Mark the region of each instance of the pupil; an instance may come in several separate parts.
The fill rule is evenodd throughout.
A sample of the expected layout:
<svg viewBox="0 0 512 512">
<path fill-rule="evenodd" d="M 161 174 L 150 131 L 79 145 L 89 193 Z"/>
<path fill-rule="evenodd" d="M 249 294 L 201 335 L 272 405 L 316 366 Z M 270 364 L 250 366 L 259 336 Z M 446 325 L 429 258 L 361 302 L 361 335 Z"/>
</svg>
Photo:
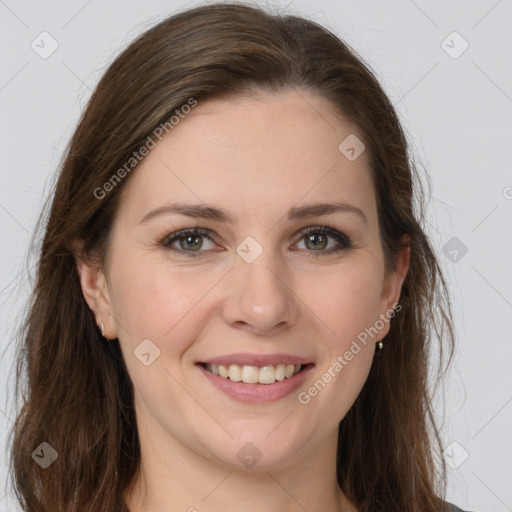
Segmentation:
<svg viewBox="0 0 512 512">
<path fill-rule="evenodd" d="M 183 249 L 191 249 L 195 250 L 200 249 L 201 245 L 201 236 L 197 236 L 192 235 L 188 236 L 187 236 L 180 239 L 180 244 Z M 184 239 L 184 244 L 183 242 Z"/>
<path fill-rule="evenodd" d="M 327 240 L 326 241 L 326 237 L 322 234 L 315 234 L 307 236 L 308 242 L 312 242 L 314 248 L 322 250 L 325 249 Z"/>
</svg>

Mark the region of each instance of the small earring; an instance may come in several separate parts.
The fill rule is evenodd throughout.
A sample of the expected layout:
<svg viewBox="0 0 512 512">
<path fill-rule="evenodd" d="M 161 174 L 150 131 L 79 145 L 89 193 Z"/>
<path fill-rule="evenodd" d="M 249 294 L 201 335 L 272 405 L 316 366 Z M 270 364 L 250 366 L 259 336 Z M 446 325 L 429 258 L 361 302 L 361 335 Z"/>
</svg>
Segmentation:
<svg viewBox="0 0 512 512">
<path fill-rule="evenodd" d="M 383 346 L 383 344 L 382 340 L 379 340 L 377 343 L 378 347 L 378 351 L 382 350 Z"/>
</svg>

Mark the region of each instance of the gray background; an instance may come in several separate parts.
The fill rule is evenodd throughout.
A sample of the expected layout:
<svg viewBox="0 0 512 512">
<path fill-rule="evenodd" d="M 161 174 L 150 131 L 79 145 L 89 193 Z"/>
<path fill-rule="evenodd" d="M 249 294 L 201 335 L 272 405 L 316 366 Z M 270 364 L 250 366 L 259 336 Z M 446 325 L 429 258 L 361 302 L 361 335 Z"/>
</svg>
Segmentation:
<svg viewBox="0 0 512 512">
<path fill-rule="evenodd" d="M 512 206 L 511 142 L 512 96 L 512 0 L 452 1 L 403 0 L 387 1 L 286 0 L 259 4 L 308 16 L 333 30 L 361 54 L 377 75 L 398 110 L 418 162 L 429 171 L 433 187 L 426 225 L 445 271 L 453 302 L 458 346 L 456 357 L 444 389 L 440 388 L 435 410 L 443 428 L 443 445 L 449 465 L 448 500 L 468 510 L 496 512 L 512 511 L 512 436 L 511 320 L 512 316 L 511 228 Z M 108 64 L 134 37 L 166 15 L 197 4 L 173 0 L 120 1 L 78 0 L 64 2 L 0 0 L 0 132 L 2 141 L 0 211 L 1 241 L 0 272 L 2 395 L 0 419 L 1 440 L 5 438 L 13 420 L 12 391 L 13 330 L 17 327 L 30 283 L 26 275 L 26 260 L 30 238 L 62 153 L 88 97 Z M 0 511 L 18 510 L 9 493 L 0 488 Z M 6 481 L 6 462 L 0 466 L 0 482 Z M 50 51 L 52 44 L 58 44 L 56 51 L 45 59 L 39 54 Z"/>
</svg>

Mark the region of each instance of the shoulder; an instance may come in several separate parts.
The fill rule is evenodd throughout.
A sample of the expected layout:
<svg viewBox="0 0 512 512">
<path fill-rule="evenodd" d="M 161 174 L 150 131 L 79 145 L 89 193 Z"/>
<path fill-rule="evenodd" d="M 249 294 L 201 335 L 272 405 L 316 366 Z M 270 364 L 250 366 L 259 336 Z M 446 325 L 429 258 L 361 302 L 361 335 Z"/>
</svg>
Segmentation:
<svg viewBox="0 0 512 512">
<path fill-rule="evenodd" d="M 446 512 L 473 512 L 471 511 L 465 511 L 461 509 L 455 505 L 451 503 L 447 502 L 445 502 L 446 507 L 447 505 Z"/>
</svg>

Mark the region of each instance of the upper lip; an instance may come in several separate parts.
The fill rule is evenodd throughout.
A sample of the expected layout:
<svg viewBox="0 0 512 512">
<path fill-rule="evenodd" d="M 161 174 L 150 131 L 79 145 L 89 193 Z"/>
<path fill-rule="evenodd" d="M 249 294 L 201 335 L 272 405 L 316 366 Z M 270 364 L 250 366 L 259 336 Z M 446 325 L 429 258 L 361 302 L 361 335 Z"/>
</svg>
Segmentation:
<svg viewBox="0 0 512 512">
<path fill-rule="evenodd" d="M 311 361 L 300 357 L 288 354 L 270 354 L 264 355 L 245 353 L 237 353 L 235 354 L 230 354 L 209 358 L 205 360 L 199 361 L 199 363 L 208 364 L 218 364 L 227 365 L 236 364 L 242 366 L 265 366 L 283 364 L 305 365 L 311 363 Z"/>
</svg>

